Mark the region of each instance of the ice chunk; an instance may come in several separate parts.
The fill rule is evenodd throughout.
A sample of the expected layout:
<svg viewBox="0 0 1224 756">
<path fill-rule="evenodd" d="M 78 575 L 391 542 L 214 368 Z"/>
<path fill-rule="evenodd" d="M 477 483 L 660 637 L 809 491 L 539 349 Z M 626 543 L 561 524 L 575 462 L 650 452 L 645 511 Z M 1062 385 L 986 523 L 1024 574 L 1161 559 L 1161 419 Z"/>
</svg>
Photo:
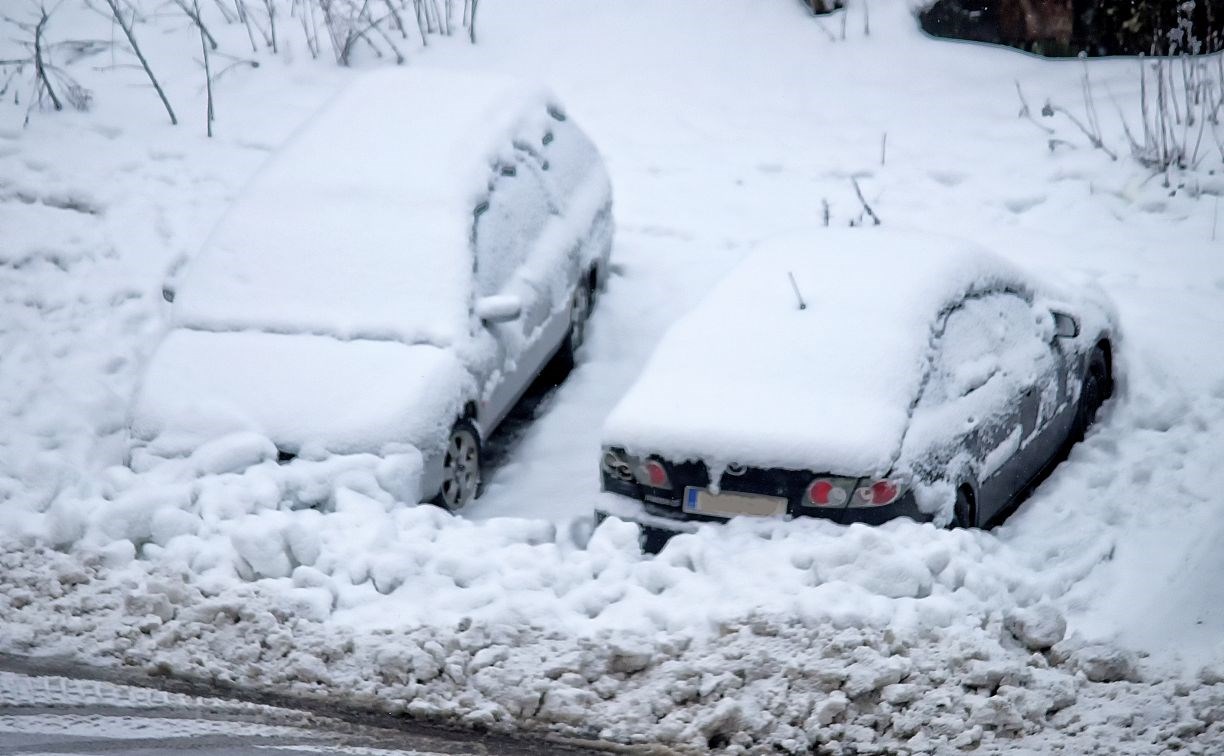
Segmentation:
<svg viewBox="0 0 1224 756">
<path fill-rule="evenodd" d="M 1048 649 L 1064 639 L 1066 631 L 1066 621 L 1061 612 L 1054 606 L 1044 603 L 1024 609 L 1016 609 L 1008 613 L 1005 620 L 1005 628 L 1030 650 L 1037 651 Z"/>
</svg>

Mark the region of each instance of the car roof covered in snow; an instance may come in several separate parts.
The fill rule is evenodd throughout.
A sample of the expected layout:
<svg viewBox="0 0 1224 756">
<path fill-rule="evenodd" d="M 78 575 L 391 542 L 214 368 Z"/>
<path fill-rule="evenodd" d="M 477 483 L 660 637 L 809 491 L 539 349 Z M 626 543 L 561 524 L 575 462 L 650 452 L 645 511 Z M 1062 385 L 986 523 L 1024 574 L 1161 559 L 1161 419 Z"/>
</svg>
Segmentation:
<svg viewBox="0 0 1224 756">
<path fill-rule="evenodd" d="M 854 475 L 888 472 L 896 456 L 922 381 L 940 314 L 972 292 L 1013 290 L 1032 297 L 1031 280 L 1000 257 L 970 243 L 940 236 L 875 229 L 820 230 L 767 241 L 721 281 L 696 307 L 668 330 L 639 378 L 605 422 L 604 441 L 638 454 L 660 454 L 672 460 L 701 459 L 714 468 L 733 463 Z"/>
<path fill-rule="evenodd" d="M 175 324 L 209 330 L 255 329 L 280 332 L 325 334 L 343 338 L 379 338 L 447 346 L 469 333 L 473 262 L 470 241 L 474 209 L 486 194 L 498 163 L 510 160 L 515 139 L 538 142 L 548 128 L 549 111 L 560 108 L 546 91 L 507 77 L 415 68 L 381 70 L 360 76 L 322 108 L 253 179 L 195 259 L 186 267 L 175 303 Z"/>
</svg>

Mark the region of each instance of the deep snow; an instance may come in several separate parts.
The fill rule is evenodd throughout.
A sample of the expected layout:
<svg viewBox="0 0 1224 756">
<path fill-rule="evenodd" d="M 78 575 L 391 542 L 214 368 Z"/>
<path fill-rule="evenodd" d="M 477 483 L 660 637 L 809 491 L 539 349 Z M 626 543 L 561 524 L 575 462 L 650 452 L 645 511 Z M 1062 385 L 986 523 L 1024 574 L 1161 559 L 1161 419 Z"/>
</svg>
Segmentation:
<svg viewBox="0 0 1224 756">
<path fill-rule="evenodd" d="M 369 701 L 393 710 L 669 744 L 939 750 L 978 742 L 985 752 L 1214 752 L 1224 740 L 1224 617 L 1218 612 L 1224 407 L 1224 262 L 1213 216 L 1223 180 L 1205 168 L 1175 192 L 1127 160 L 1111 161 L 1065 123 L 1052 122 L 1071 146 L 1054 149 L 1018 112 L 1014 80 L 1032 97 L 1078 106 L 1080 65 L 921 37 L 901 4 L 871 4 L 871 36 L 861 34 L 862 6 L 852 6 L 846 42 L 831 42 L 794 2 L 681 2 L 649 5 L 522 0 L 482 6 L 480 46 L 440 41 L 410 64 L 503 70 L 547 81 L 606 156 L 617 195 L 616 273 L 596 307 L 582 364 L 541 408 L 464 519 L 395 502 L 381 462 L 239 467 L 261 448 L 257 438 L 139 476 L 121 468 L 126 406 L 144 361 L 166 324 L 160 290 L 167 267 L 199 246 L 244 181 L 351 73 L 295 56 L 229 74 L 218 89 L 218 138 L 206 141 L 188 30 L 145 35 L 172 96 L 196 105 L 200 123 L 170 128 L 135 71 L 78 69 L 97 94 L 94 113 L 35 113 L 24 130 L 25 105 L 0 109 L 0 375 L 1 649 L 51 652 Z M 1005 524 L 991 532 L 949 532 L 903 522 L 876 529 L 809 523 L 738 523 L 679 538 L 656 560 L 641 557 L 631 527 L 610 521 L 586 542 L 597 483 L 599 428 L 667 326 L 764 237 L 820 222 L 825 199 L 835 226 L 861 217 L 852 175 L 886 225 L 928 228 L 975 240 L 1053 278 L 1088 277 L 1119 303 L 1121 390 L 1094 433 Z M 1091 61 L 1092 80 L 1125 103 L 1138 86 L 1131 61 Z M 1103 113 L 1106 137 L 1121 146 L 1121 126 Z M 86 13 L 60 28 L 96 23 Z"/>
</svg>

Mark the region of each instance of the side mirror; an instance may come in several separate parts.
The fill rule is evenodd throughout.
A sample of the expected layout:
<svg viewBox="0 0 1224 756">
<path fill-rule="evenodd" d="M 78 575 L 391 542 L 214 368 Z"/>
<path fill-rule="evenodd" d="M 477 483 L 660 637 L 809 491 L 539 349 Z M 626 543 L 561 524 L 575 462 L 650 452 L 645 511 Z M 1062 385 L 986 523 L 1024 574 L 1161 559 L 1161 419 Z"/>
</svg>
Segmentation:
<svg viewBox="0 0 1224 756">
<path fill-rule="evenodd" d="M 1061 338 L 1072 338 L 1077 337 L 1080 333 L 1080 325 L 1077 319 L 1066 313 L 1054 311 L 1052 313 L 1054 319 L 1055 331 L 1055 336 Z"/>
<path fill-rule="evenodd" d="M 475 303 L 475 313 L 484 323 L 500 323 L 511 322 L 518 319 L 522 313 L 522 303 L 519 297 L 511 295 L 497 295 L 479 298 Z"/>
</svg>

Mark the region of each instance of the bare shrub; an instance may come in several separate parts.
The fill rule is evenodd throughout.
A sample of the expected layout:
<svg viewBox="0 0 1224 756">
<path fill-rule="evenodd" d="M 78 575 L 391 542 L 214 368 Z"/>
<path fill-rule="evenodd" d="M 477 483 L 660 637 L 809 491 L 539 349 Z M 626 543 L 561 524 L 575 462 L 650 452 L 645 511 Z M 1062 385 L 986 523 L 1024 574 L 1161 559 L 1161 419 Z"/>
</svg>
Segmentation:
<svg viewBox="0 0 1224 756">
<path fill-rule="evenodd" d="M 1224 53 L 1205 54 L 1203 42 L 1194 37 L 1190 14 L 1194 8 L 1193 3 L 1184 3 L 1177 27 L 1167 32 L 1169 56 L 1151 57 L 1139 56 L 1137 60 L 1139 126 L 1133 126 L 1121 103 L 1111 94 L 1128 145 L 1131 158 L 1156 174 L 1165 173 L 1165 186 L 1171 185 L 1170 174 L 1175 171 L 1196 171 L 1218 158 L 1220 168 L 1224 166 Z M 1097 112 L 1095 96 L 1086 63 L 1082 80 L 1083 118 L 1047 100 L 1041 114 L 1048 118 L 1061 115 L 1071 122 L 1088 140 L 1091 145 L 1117 160 L 1117 153 L 1106 144 Z M 1021 116 L 1033 121 L 1050 135 L 1050 147 L 1068 142 L 1053 137 L 1054 130 L 1039 123 L 1034 119 L 1018 83 L 1017 90 L 1022 103 Z"/>
<path fill-rule="evenodd" d="M 17 57 L 0 61 L 0 69 L 8 70 L 0 89 L 0 96 L 6 96 L 12 89 L 15 102 L 20 102 L 20 96 L 15 86 L 29 72 L 32 89 L 29 106 L 48 107 L 61 112 L 66 106 L 76 110 L 87 110 L 92 100 L 92 93 L 82 86 L 55 61 L 56 55 L 62 55 L 66 65 L 105 49 L 105 43 L 88 40 L 51 41 L 47 35 L 50 20 L 58 5 L 49 10 L 44 6 L 30 5 L 31 16 L 25 19 L 4 15 L 0 19 L 16 28 L 22 35 L 16 42 L 24 53 Z"/>
<path fill-rule="evenodd" d="M 362 59 L 384 59 L 401 65 L 407 61 L 406 50 L 419 33 L 420 46 L 428 46 L 430 35 L 452 35 L 466 27 L 468 40 L 475 44 L 478 0 L 210 0 L 172 0 L 165 4 L 177 9 L 199 36 L 205 80 L 203 90 L 207 108 L 206 130 L 211 137 L 215 115 L 216 84 L 223 74 L 236 67 L 258 68 L 260 54 L 282 55 L 286 33 L 284 18 L 295 19 L 310 56 L 317 58 L 330 53 L 339 65 L 350 66 Z M 49 11 L 36 0 L 28 0 L 28 18 L 0 14 L 0 22 L 16 28 L 21 54 L 0 61 L 0 98 L 12 92 L 15 100 L 20 101 L 20 83 L 28 80 L 32 87 L 31 104 L 59 111 L 67 107 L 87 109 L 92 95 L 62 68 L 85 56 L 117 47 L 133 54 L 174 125 L 179 119 L 137 37 L 141 25 L 162 24 L 167 17 L 161 6 L 148 13 L 141 7 L 161 0 L 62 0 Z M 49 41 L 46 30 L 56 9 L 70 2 L 107 16 L 122 32 L 122 42 L 83 40 Z M 223 26 L 240 25 L 253 57 L 237 57 L 224 50 Z M 418 32 L 410 34 L 409 27 L 415 25 Z"/>
</svg>

